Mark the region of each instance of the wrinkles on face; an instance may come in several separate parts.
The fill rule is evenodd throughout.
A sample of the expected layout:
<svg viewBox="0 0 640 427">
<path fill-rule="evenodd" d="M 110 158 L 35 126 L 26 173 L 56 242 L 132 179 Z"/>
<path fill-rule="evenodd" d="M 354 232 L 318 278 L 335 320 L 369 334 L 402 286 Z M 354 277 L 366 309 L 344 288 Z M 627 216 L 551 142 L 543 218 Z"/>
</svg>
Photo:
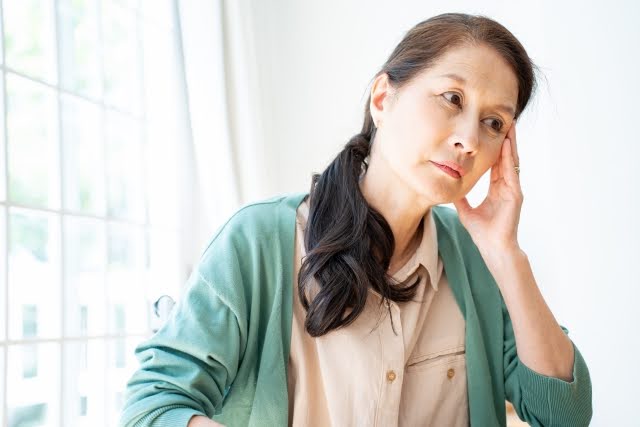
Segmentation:
<svg viewBox="0 0 640 427">
<path fill-rule="evenodd" d="M 513 121 L 513 114 L 498 107 L 515 110 L 518 94 L 518 81 L 512 68 L 494 49 L 483 44 L 451 48 L 432 65 L 399 88 L 381 85 L 389 91 L 381 104 L 374 104 L 372 111 L 383 124 L 377 133 L 370 161 L 374 173 L 385 175 L 384 179 L 375 179 L 379 183 L 385 183 L 381 191 L 395 194 L 405 200 L 425 199 L 425 205 L 447 203 L 465 196 L 498 159 L 503 141 Z M 433 164 L 446 161 L 458 163 L 467 171 L 461 178 L 455 180 Z M 371 95 L 377 100 L 376 95 L 375 89 Z M 399 196 L 399 191 L 407 194 Z"/>
</svg>

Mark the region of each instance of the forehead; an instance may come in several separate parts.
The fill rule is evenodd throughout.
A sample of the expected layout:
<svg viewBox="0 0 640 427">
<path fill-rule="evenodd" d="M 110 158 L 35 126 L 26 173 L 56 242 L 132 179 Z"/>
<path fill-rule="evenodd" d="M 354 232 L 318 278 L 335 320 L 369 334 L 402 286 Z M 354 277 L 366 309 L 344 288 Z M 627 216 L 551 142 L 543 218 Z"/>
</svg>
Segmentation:
<svg viewBox="0 0 640 427">
<path fill-rule="evenodd" d="M 465 46 L 450 49 L 443 55 L 428 69 L 422 72 L 417 79 L 417 83 L 440 87 L 455 86 L 492 101 L 507 103 L 515 106 L 518 93 L 518 85 L 515 73 L 505 60 L 492 48 L 482 45 L 476 46 Z"/>
</svg>

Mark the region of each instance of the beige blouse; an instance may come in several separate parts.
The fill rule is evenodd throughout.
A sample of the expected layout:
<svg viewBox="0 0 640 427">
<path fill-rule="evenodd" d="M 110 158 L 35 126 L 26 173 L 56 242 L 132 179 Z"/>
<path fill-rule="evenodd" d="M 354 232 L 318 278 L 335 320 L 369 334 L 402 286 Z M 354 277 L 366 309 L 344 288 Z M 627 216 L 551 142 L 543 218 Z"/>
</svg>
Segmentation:
<svg viewBox="0 0 640 427">
<path fill-rule="evenodd" d="M 352 324 L 317 338 L 311 337 L 304 329 L 305 311 L 300 302 L 297 290 L 298 273 L 304 254 L 304 232 L 309 206 L 306 199 L 298 208 L 297 215 L 292 332 L 288 374 L 289 404 L 289 426 L 469 426 L 465 356 L 465 326 L 464 319 L 449 287 L 438 252 L 436 230 L 430 209 L 424 218 L 424 231 L 422 241 L 413 256 L 393 277 L 399 281 L 421 279 L 415 301 L 390 304 L 395 332 L 392 328 L 387 307 L 380 304 L 381 296 L 371 289 L 364 311 Z"/>
</svg>

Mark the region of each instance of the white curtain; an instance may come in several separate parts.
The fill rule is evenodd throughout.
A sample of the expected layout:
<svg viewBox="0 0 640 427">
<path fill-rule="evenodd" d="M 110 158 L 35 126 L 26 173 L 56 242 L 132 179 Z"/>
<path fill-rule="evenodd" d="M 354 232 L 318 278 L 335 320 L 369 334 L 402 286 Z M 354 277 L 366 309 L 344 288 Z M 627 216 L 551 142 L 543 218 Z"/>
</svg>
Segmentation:
<svg viewBox="0 0 640 427">
<path fill-rule="evenodd" d="M 183 108 L 178 119 L 183 123 L 183 142 L 182 163 L 184 167 L 183 183 L 185 190 L 182 196 L 182 222 L 185 226 L 183 249 L 186 259 L 195 262 L 214 232 L 237 209 L 244 204 L 266 195 L 264 156 L 260 116 L 258 109 L 259 102 L 251 20 L 248 1 L 242 0 L 227 1 L 219 0 L 176 0 L 176 20 L 178 27 L 178 55 L 181 56 L 179 78 L 184 79 Z"/>
</svg>

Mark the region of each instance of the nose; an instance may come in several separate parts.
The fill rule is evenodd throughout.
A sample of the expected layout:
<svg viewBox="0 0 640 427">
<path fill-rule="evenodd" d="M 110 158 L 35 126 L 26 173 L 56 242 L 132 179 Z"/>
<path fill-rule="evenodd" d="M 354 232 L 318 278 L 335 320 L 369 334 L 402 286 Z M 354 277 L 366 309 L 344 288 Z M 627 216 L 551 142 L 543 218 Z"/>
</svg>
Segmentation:
<svg viewBox="0 0 640 427">
<path fill-rule="evenodd" d="M 456 151 L 461 151 L 466 154 L 473 155 L 477 152 L 479 145 L 479 130 L 478 121 L 469 117 L 461 118 L 456 125 L 455 131 L 452 142 Z"/>
</svg>

